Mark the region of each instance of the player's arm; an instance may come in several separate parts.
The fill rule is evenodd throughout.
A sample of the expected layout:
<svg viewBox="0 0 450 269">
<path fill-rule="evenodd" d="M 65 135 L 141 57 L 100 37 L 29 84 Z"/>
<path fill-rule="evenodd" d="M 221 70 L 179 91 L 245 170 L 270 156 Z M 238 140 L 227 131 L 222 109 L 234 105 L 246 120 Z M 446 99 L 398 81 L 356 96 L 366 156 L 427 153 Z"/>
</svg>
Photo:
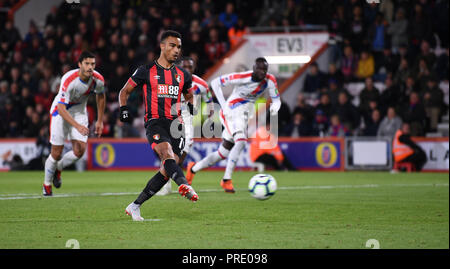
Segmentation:
<svg viewBox="0 0 450 269">
<path fill-rule="evenodd" d="M 65 103 L 60 102 L 57 104 L 58 112 L 65 121 L 67 122 L 79 131 L 81 135 L 87 136 L 89 133 L 89 129 L 75 121 L 75 120 L 70 114 L 67 110 L 66 105 Z"/>
<path fill-rule="evenodd" d="M 106 102 L 106 96 L 104 92 L 101 93 L 97 94 L 96 93 L 97 112 L 97 121 L 95 125 L 95 134 L 99 137 L 101 137 L 103 130 L 103 119 Z"/>
<path fill-rule="evenodd" d="M 223 94 L 221 86 L 222 85 L 220 76 L 217 78 L 213 79 L 211 82 L 211 87 L 224 113 L 227 107 L 226 105 L 226 101 Z"/>
<path fill-rule="evenodd" d="M 281 102 L 279 93 L 277 88 L 277 84 L 275 78 L 274 79 L 273 75 L 269 81 L 269 94 L 271 98 L 271 104 L 269 110 L 271 115 L 276 115 L 278 112 L 281 106 Z"/>
<path fill-rule="evenodd" d="M 94 90 L 95 95 L 96 93 L 97 113 L 97 120 L 95 124 L 95 133 L 97 137 L 101 137 L 103 130 L 103 124 L 104 112 L 106 104 L 105 83 L 104 79 L 102 75 L 96 71 L 94 71 L 94 78 L 96 81 L 96 86 Z"/>
<path fill-rule="evenodd" d="M 127 101 L 131 93 L 135 88 L 135 84 L 131 83 L 128 80 L 126 83 L 120 91 L 119 94 L 120 117 L 121 122 L 131 122 L 131 120 L 128 107 L 127 105 Z"/>
<path fill-rule="evenodd" d="M 119 93 L 119 98 L 118 96 L 119 101 L 120 111 L 120 121 L 125 122 L 131 122 L 131 119 L 128 107 L 127 106 L 127 101 L 130 95 L 137 86 L 145 83 L 148 76 L 148 72 L 145 66 L 141 66 L 135 70 L 135 71 L 122 88 Z"/>
</svg>

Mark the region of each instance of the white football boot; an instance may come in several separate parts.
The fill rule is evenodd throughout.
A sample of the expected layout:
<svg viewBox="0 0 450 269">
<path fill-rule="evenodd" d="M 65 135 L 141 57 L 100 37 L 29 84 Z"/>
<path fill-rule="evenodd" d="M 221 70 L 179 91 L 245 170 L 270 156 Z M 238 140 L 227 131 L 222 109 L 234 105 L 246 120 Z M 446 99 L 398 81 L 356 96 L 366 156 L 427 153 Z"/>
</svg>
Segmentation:
<svg viewBox="0 0 450 269">
<path fill-rule="evenodd" d="M 134 204 L 134 202 L 132 202 L 132 203 L 128 205 L 125 211 L 127 215 L 131 216 L 133 221 L 143 221 L 144 219 L 140 214 L 140 209 L 139 205 Z"/>
</svg>

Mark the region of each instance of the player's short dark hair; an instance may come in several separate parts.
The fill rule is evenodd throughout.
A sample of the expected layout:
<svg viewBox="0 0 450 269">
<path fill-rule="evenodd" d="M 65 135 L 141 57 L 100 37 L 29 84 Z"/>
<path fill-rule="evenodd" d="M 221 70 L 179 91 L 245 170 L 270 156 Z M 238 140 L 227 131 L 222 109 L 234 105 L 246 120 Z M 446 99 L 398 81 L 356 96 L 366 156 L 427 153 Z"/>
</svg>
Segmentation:
<svg viewBox="0 0 450 269">
<path fill-rule="evenodd" d="M 94 54 L 91 52 L 87 51 L 83 51 L 80 55 L 78 59 L 78 62 L 81 63 L 82 63 L 83 60 L 87 58 L 96 58 L 95 54 Z"/>
<path fill-rule="evenodd" d="M 268 65 L 268 64 L 267 60 L 263 57 L 259 57 L 255 59 L 255 63 L 262 62 L 260 63 L 264 63 Z"/>
<path fill-rule="evenodd" d="M 163 32 L 161 36 L 161 42 L 164 42 L 166 38 L 171 36 L 174 37 L 182 39 L 181 38 L 181 34 L 179 32 L 172 30 L 168 30 L 164 32 Z"/>
</svg>

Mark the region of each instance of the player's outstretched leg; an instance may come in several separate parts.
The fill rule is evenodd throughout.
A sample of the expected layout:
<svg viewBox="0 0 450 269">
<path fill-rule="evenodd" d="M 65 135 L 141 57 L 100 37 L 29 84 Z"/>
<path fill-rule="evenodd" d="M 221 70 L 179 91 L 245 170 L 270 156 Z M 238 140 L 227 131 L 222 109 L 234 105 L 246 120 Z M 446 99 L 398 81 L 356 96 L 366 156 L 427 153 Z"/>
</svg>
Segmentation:
<svg viewBox="0 0 450 269">
<path fill-rule="evenodd" d="M 230 152 L 230 150 L 225 148 L 222 143 L 218 150 L 214 152 L 211 153 L 197 163 L 192 162 L 188 163 L 187 169 L 186 178 L 189 184 L 191 185 L 196 172 L 197 172 L 203 169 L 210 167 L 219 161 L 220 161 L 227 158 Z"/>
</svg>

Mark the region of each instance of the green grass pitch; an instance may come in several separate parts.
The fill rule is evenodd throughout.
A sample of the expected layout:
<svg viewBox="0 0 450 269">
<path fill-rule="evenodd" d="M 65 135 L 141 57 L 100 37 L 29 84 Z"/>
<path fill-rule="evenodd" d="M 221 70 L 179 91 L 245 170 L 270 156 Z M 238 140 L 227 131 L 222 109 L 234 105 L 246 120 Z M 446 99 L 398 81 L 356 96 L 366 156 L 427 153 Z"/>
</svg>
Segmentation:
<svg viewBox="0 0 450 269">
<path fill-rule="evenodd" d="M 270 200 L 260 201 L 252 198 L 247 190 L 248 181 L 256 172 L 235 171 L 234 175 L 235 195 L 222 192 L 219 183 L 223 171 L 205 171 L 197 173 L 192 185 L 199 193 L 199 202 L 193 203 L 175 193 L 165 196 L 155 196 L 142 205 L 141 212 L 146 221 L 134 222 L 124 212 L 125 207 L 137 197 L 154 171 L 132 172 L 86 172 L 64 171 L 62 189 L 54 189 L 54 197 L 46 198 L 40 196 L 44 172 L 0 172 L 0 248 L 64 249 L 68 239 L 77 239 L 81 249 L 111 249 L 116 248 L 163 249 L 366 249 L 368 239 L 377 239 L 380 249 L 400 249 L 449 248 L 449 174 L 368 172 L 268 172 L 276 178 L 278 185 L 277 193 Z M 172 182 L 174 192 L 177 186 Z"/>
</svg>

